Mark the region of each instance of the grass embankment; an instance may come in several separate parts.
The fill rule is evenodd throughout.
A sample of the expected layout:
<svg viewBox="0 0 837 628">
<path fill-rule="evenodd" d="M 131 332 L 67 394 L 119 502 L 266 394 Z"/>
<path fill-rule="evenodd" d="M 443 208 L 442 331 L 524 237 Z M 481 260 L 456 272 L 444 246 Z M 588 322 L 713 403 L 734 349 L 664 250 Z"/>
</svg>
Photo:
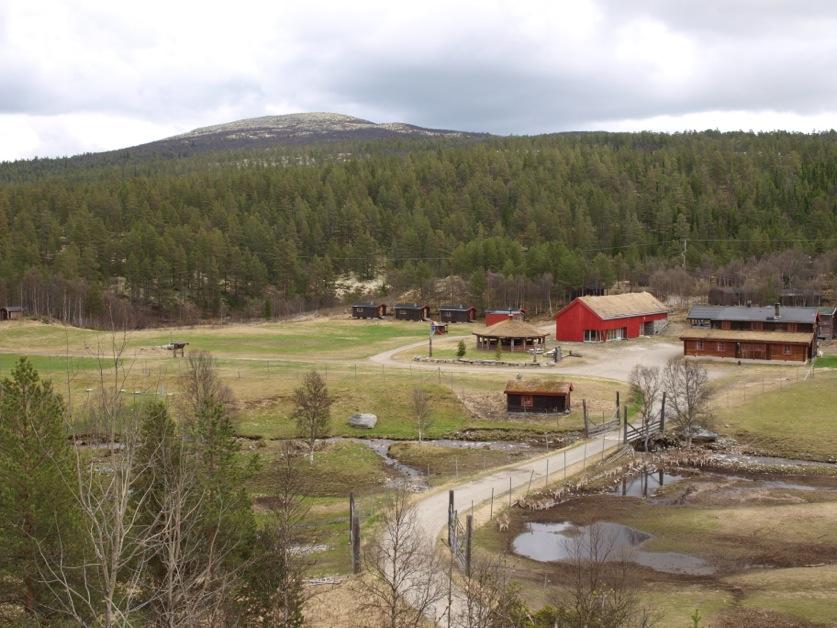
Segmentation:
<svg viewBox="0 0 837 628">
<path fill-rule="evenodd" d="M 356 495 L 356 506 L 364 525 L 373 521 L 378 508 L 381 492 L 390 474 L 381 457 L 364 445 L 351 442 L 327 443 L 316 449 L 313 466 L 306 453 L 300 449 L 295 461 L 299 475 L 300 491 L 308 510 L 301 525 L 301 542 L 318 547 L 309 555 L 314 563 L 310 575 L 330 575 L 350 572 L 350 559 L 347 541 L 348 496 L 351 491 Z M 254 449 L 260 463 L 260 470 L 247 486 L 255 502 L 257 513 L 269 510 L 279 480 L 276 468 L 277 458 L 284 452 L 283 443 L 267 442 Z"/>
<path fill-rule="evenodd" d="M 815 364 L 815 368 L 833 369 L 837 369 L 837 355 L 826 355 L 817 358 Z"/>
<path fill-rule="evenodd" d="M 719 427 L 748 445 L 755 451 L 787 457 L 820 460 L 834 460 L 837 456 L 837 371 L 816 369 L 816 374 L 804 381 L 770 389 L 742 403 L 729 405 L 720 410 L 718 420 Z"/>
<path fill-rule="evenodd" d="M 431 483 L 438 484 L 453 478 L 461 477 L 524 459 L 532 454 L 518 451 L 513 452 L 483 448 L 454 448 L 437 446 L 431 443 L 396 443 L 389 448 L 389 455 L 405 464 L 426 472 Z"/>
</svg>

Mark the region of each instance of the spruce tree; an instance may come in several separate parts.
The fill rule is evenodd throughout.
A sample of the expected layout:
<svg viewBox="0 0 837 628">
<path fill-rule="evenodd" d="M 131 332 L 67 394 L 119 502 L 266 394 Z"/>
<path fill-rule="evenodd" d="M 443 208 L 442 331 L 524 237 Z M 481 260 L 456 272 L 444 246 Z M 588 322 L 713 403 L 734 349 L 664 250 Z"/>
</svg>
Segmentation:
<svg viewBox="0 0 837 628">
<path fill-rule="evenodd" d="M 22 357 L 9 377 L 0 382 L 0 597 L 21 607 L 37 621 L 44 621 L 54 600 L 45 582 L 49 572 L 47 561 L 61 555 L 67 558 L 80 550 L 80 541 L 76 534 L 78 521 L 72 492 L 68 486 L 74 472 L 71 446 L 63 425 L 65 407 L 62 398 L 53 389 L 49 382 L 42 381 L 28 359 Z"/>
</svg>

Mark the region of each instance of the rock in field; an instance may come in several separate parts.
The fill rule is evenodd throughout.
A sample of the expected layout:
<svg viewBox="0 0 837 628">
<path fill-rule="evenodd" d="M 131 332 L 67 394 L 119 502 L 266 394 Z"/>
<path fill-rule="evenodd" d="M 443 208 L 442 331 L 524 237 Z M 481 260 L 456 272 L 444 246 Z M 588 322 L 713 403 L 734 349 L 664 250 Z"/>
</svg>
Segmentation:
<svg viewBox="0 0 837 628">
<path fill-rule="evenodd" d="M 378 420 L 376 415 L 369 413 L 358 413 L 350 416 L 348 420 L 349 425 L 353 427 L 372 429 L 376 426 Z"/>
</svg>

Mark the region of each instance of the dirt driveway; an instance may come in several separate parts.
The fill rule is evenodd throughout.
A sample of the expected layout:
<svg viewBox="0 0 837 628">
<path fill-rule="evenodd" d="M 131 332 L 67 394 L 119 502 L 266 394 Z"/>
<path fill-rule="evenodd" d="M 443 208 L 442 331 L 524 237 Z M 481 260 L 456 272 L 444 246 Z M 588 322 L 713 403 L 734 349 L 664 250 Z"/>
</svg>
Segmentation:
<svg viewBox="0 0 837 628">
<path fill-rule="evenodd" d="M 570 351 L 583 357 L 568 357 L 556 367 L 542 370 L 546 373 L 586 376 L 624 381 L 629 381 L 631 371 L 636 364 L 642 364 L 648 366 L 664 366 L 669 359 L 682 354 L 682 345 L 673 338 L 657 337 L 633 339 L 628 341 L 605 343 L 559 343 L 566 356 Z M 437 370 L 438 364 L 405 361 L 397 359 L 396 355 L 413 348 L 426 345 L 426 341 L 422 340 L 394 349 L 386 351 L 370 357 L 370 361 L 379 364 L 384 364 L 390 367 Z M 521 369 L 516 367 L 466 366 L 451 363 L 443 366 L 443 370 L 451 369 L 460 372 L 484 373 L 499 372 L 518 373 Z"/>
</svg>

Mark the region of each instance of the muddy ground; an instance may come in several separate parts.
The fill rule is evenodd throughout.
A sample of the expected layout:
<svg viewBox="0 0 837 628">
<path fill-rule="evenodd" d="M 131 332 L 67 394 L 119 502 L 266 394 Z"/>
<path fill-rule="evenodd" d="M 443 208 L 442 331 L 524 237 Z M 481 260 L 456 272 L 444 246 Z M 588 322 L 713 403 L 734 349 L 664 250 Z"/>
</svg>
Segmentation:
<svg viewBox="0 0 837 628">
<path fill-rule="evenodd" d="M 674 472 L 684 477 L 647 498 L 601 493 L 604 487 L 590 487 L 592 493 L 575 496 L 547 510 L 513 509 L 505 531 L 493 524 L 479 530 L 477 546 L 483 550 L 504 551 L 528 603 L 536 608 L 552 600 L 560 583 L 572 580 L 574 568 L 565 562 L 539 562 L 512 554 L 513 539 L 526 529 L 528 523 L 568 522 L 580 526 L 598 522 L 617 522 L 652 536 L 641 548 L 657 552 L 677 552 L 702 559 L 713 567 L 713 574 L 666 573 L 633 563 L 628 566 L 628 578 L 645 602 L 660 614 L 662 625 L 688 625 L 688 613 L 700 607 L 706 626 L 776 626 L 837 625 L 837 616 L 837 474 L 817 472 L 760 473 L 708 471 L 704 469 L 678 469 Z"/>
</svg>

